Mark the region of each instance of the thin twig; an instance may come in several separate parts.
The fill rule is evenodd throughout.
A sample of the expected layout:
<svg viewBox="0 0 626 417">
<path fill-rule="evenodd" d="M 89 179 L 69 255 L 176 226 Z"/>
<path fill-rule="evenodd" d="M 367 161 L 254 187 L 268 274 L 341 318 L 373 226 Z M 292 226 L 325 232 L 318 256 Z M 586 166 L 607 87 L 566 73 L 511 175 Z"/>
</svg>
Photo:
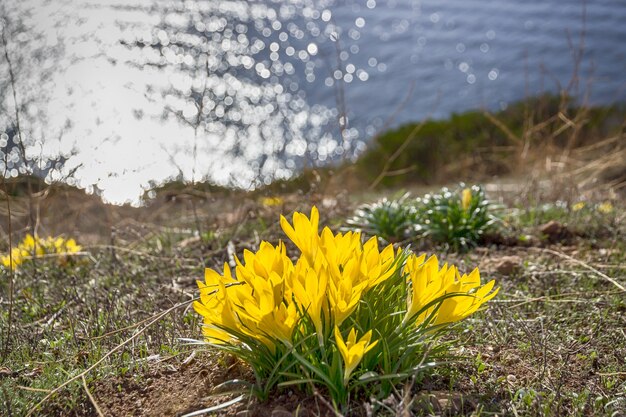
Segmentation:
<svg viewBox="0 0 626 417">
<path fill-rule="evenodd" d="M 8 43 L 6 37 L 6 25 L 4 25 L 2 29 L 1 37 L 4 50 L 4 55 L 7 62 L 10 81 L 14 103 L 16 129 L 18 141 L 17 145 L 21 155 L 24 166 L 27 174 L 31 174 L 28 164 L 26 152 L 21 127 L 19 105 L 16 86 L 17 84 L 13 67 L 9 54 L 8 47 Z M 27 177 L 27 185 L 29 200 L 29 220 L 32 233 L 35 237 L 37 233 L 35 215 L 34 202 L 31 177 Z M 33 247 L 33 253 L 36 254 L 37 248 L 36 241 Z"/>
<path fill-rule="evenodd" d="M 6 182 L 6 177 L 8 170 L 8 162 L 7 158 L 8 144 L 4 152 L 4 172 L 2 178 L 2 183 L 6 196 L 6 202 L 8 217 L 8 229 L 9 251 L 9 297 L 8 320 L 7 328 L 1 363 L 3 363 L 8 357 L 10 343 L 12 324 L 12 316 L 14 300 L 14 274 L 12 234 L 12 222 L 10 198 Z M 5 51 L 5 55 L 8 61 L 8 53 L 6 45 L 5 32 L 5 26 L 2 29 L 2 40 Z M 14 95 L 16 91 L 13 89 Z M 12 72 L 11 66 L 9 67 Z"/>
<path fill-rule="evenodd" d="M 105 417 L 104 413 L 101 410 L 96 401 L 94 396 L 91 393 L 88 387 L 87 382 L 83 374 L 80 379 L 82 379 L 83 387 L 87 395 L 95 409 L 99 417 Z"/>
<path fill-rule="evenodd" d="M 19 385 L 17 385 L 17 388 L 22 390 L 34 392 L 49 393 L 52 391 L 47 389 L 36 388 Z"/>
<path fill-rule="evenodd" d="M 320 394 L 318 390 L 314 390 L 314 394 L 316 398 L 317 398 L 331 411 L 335 414 L 335 417 L 345 417 L 341 413 Z"/>
</svg>

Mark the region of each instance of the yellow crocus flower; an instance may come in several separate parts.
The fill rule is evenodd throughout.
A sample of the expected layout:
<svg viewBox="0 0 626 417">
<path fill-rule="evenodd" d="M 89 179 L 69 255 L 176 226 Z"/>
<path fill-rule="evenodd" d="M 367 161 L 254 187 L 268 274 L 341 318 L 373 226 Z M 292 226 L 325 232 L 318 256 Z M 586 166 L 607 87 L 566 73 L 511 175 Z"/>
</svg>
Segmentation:
<svg viewBox="0 0 626 417">
<path fill-rule="evenodd" d="M 275 341 L 279 340 L 287 345 L 291 344 L 292 333 L 299 319 L 297 308 L 292 301 L 292 290 L 285 282 L 291 282 L 294 271 L 293 262 L 287 257 L 284 243 L 275 246 L 263 241 L 257 253 L 246 251 L 244 255 L 244 263 L 237 260 L 236 273 L 237 279 L 233 278 L 229 267 L 225 264 L 223 276 L 210 269 L 205 271 L 205 283 L 198 282 L 202 298 L 194 306 L 197 312 L 205 317 L 205 337 L 216 344 L 219 338 L 224 339 L 223 330 L 231 330 L 257 339 L 273 351 L 275 350 Z M 232 341 L 232 337 L 223 342 Z"/>
<path fill-rule="evenodd" d="M 337 347 L 344 361 L 344 384 L 346 384 L 351 374 L 360 362 L 365 354 L 377 345 L 378 341 L 371 342 L 372 331 L 371 330 L 364 334 L 362 338 L 357 341 L 357 336 L 355 328 L 352 328 L 346 341 L 343 340 L 341 333 L 338 327 L 335 327 L 334 334 Z"/>
<path fill-rule="evenodd" d="M 76 253 L 81 251 L 82 247 L 76 243 L 75 239 L 70 239 L 65 242 L 65 249 L 67 253 Z"/>
<path fill-rule="evenodd" d="M 472 197 L 472 193 L 470 188 L 465 188 L 462 192 L 462 207 L 466 212 L 470 207 Z"/>
<path fill-rule="evenodd" d="M 499 288 L 492 291 L 495 284 L 493 280 L 480 287 L 480 282 L 476 283 L 468 283 L 470 278 L 466 275 L 463 275 L 458 282 L 448 288 L 448 293 L 460 292 L 461 294 L 447 298 L 442 302 L 437 314 L 434 324 L 436 325 L 440 324 L 451 323 L 462 320 L 475 312 L 486 302 L 493 298 L 499 292 Z M 474 274 L 478 277 L 478 270 L 475 269 L 470 276 Z M 469 286 L 469 290 L 465 289 Z"/>
<path fill-rule="evenodd" d="M 424 310 L 428 304 L 447 294 L 455 294 L 441 301 L 432 324 L 450 323 L 461 320 L 477 311 L 481 305 L 494 297 L 498 293 L 499 288 L 491 292 L 495 284 L 494 280 L 482 286 L 478 269 L 467 275 L 460 276 L 456 267 L 445 264 L 440 270 L 437 259 L 434 255 L 424 262 L 425 255 L 418 257 L 412 254 L 407 261 L 404 270 L 411 283 L 411 294 L 407 302 L 407 312 L 403 321 L 404 324 L 413 319 L 421 310 L 415 321 L 418 325 L 424 322 L 437 307 L 436 305 Z"/>
<path fill-rule="evenodd" d="M 608 201 L 598 205 L 597 210 L 602 213 L 604 214 L 608 214 L 612 212 L 614 208 L 611 202 Z"/>
<path fill-rule="evenodd" d="M 379 251 L 377 237 L 371 237 L 363 246 L 363 251 L 364 255 L 362 259 L 361 270 L 367 280 L 367 286 L 366 290 L 375 286 L 391 277 L 396 271 L 395 255 L 392 243 L 384 248 L 382 252 Z"/>
<path fill-rule="evenodd" d="M 297 212 L 293 213 L 293 226 L 289 223 L 285 217 L 281 215 L 280 220 L 281 226 L 284 232 L 289 238 L 300 250 L 305 257 L 313 264 L 318 247 L 319 241 L 318 229 L 319 221 L 319 213 L 317 208 L 313 205 L 309 218 L 304 214 Z"/>
<path fill-rule="evenodd" d="M 328 270 L 325 268 L 315 270 L 309 266 L 302 257 L 296 266 L 296 271 L 293 282 L 293 292 L 294 298 L 303 312 L 306 312 L 314 324 L 319 342 L 323 344 L 324 328 L 324 321 L 323 314 L 328 320 L 327 289 L 329 278 Z"/>
<path fill-rule="evenodd" d="M 404 273 L 408 275 L 408 279 L 411 284 L 411 294 L 407 301 L 407 312 L 402 323 L 406 323 L 421 311 L 416 320 L 418 324 L 422 323 L 429 315 L 432 311 L 434 307 L 424 310 L 427 305 L 443 295 L 447 286 L 451 283 L 449 273 L 455 273 L 446 267 L 440 270 L 436 256 L 432 256 L 424 263 L 425 255 L 417 256 L 412 254 L 407 260 L 404 269 Z"/>
<path fill-rule="evenodd" d="M 47 254 L 56 254 L 75 253 L 79 252 L 81 248 L 74 239 L 70 239 L 66 240 L 62 237 L 53 237 L 41 238 L 36 235 L 27 234 L 21 242 L 16 247 L 11 249 L 13 260 L 12 269 L 21 264 L 26 260 Z M 0 258 L 0 262 L 6 267 L 10 267 L 11 261 L 8 255 L 5 255 Z M 57 259 L 62 266 L 67 263 L 67 257 L 62 256 Z"/>
<path fill-rule="evenodd" d="M 224 264 L 224 275 L 222 276 L 210 269 L 205 269 L 205 282 L 197 281 L 200 292 L 200 301 L 194 301 L 193 306 L 195 311 L 204 317 L 204 321 L 203 332 L 207 341 L 216 344 L 223 344 L 234 339 L 229 333 L 217 326 L 221 326 L 234 331 L 241 331 L 241 327 L 236 319 L 232 309 L 232 305 L 227 293 L 227 289 L 226 285 L 232 285 L 238 283 L 232 276 L 228 264 Z"/>
<path fill-rule="evenodd" d="M 331 275 L 328 295 L 331 314 L 334 320 L 334 324 L 338 326 L 355 310 L 368 284 L 367 280 L 362 280 L 363 276 L 360 272 L 360 263 L 358 259 L 350 259 L 338 273 L 331 270 Z"/>
<path fill-rule="evenodd" d="M 284 204 L 284 202 L 283 198 L 279 197 L 265 197 L 261 199 L 261 204 L 267 207 L 275 207 L 280 206 Z"/>
<path fill-rule="evenodd" d="M 23 263 L 24 259 L 21 248 L 11 248 L 11 255 L 6 255 L 2 256 L 2 265 L 8 268 L 14 269 L 18 266 Z M 25 255 L 28 256 L 30 255 Z"/>
</svg>

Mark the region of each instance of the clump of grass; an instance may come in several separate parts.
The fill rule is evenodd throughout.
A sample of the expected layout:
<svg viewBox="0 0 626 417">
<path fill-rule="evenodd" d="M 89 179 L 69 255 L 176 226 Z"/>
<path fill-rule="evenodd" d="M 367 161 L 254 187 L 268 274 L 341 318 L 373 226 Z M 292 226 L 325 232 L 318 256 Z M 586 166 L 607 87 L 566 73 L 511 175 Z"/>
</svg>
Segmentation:
<svg viewBox="0 0 626 417">
<path fill-rule="evenodd" d="M 581 200 L 574 202 L 558 201 L 537 203 L 533 202 L 513 205 L 502 218 L 513 233 L 525 232 L 530 233 L 538 228 L 551 222 L 557 222 L 572 236 L 591 238 L 597 238 L 615 235 L 619 229 L 620 215 L 619 206 L 615 206 L 616 201 L 606 200 L 595 201 Z"/>
</svg>

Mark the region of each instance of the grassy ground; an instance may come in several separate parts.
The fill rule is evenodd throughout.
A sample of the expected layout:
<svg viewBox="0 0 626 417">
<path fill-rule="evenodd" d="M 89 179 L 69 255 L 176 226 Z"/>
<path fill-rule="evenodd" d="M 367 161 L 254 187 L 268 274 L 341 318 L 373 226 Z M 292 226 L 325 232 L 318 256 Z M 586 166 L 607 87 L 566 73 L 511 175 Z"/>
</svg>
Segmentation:
<svg viewBox="0 0 626 417">
<path fill-rule="evenodd" d="M 229 379 L 250 377 L 244 364 L 180 339 L 200 339 L 200 321 L 190 305 L 196 294 L 195 280 L 203 278 L 203 267 L 218 267 L 246 248 L 254 249 L 262 239 L 274 241 L 283 236 L 277 225 L 278 213 L 308 208 L 311 203 L 319 204 L 324 223 L 336 228 L 343 223 L 354 205 L 348 197 L 287 196 L 283 207 L 265 208 L 257 200 L 219 201 L 181 211 L 157 225 L 139 221 L 118 221 L 113 235 L 84 248 L 86 253 L 61 267 L 56 259 L 38 260 L 18 270 L 13 278 L 15 298 L 9 318 L 9 277 L 5 270 L 0 278 L 1 312 L 0 416 L 43 415 L 181 415 L 227 401 L 233 396 L 215 394 L 213 387 Z M 401 386 L 392 397 L 354 405 L 351 415 L 575 415 L 621 415 L 626 408 L 626 293 L 618 287 L 626 285 L 626 230 L 623 201 L 614 201 L 612 210 L 599 211 L 591 204 L 577 211 L 537 193 L 520 197 L 520 193 L 498 193 L 506 207 L 501 232 L 465 255 L 446 252 L 421 241 L 413 245 L 468 270 L 479 264 L 483 276 L 496 278 L 502 290 L 486 311 L 464 322 L 459 328 L 458 361 L 438 367 L 420 386 Z M 296 391 L 278 391 L 266 405 L 246 400 L 213 415 L 334 415 L 322 397 L 307 396 Z M 541 227 L 553 219 L 561 226 L 557 233 L 544 234 Z"/>
</svg>

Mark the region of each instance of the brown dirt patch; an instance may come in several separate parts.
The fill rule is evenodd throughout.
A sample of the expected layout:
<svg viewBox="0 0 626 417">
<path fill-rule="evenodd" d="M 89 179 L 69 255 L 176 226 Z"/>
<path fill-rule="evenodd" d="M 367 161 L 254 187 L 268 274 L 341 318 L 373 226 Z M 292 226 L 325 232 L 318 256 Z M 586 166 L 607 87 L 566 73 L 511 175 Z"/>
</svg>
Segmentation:
<svg viewBox="0 0 626 417">
<path fill-rule="evenodd" d="M 234 379 L 253 380 L 250 370 L 240 362 L 230 358 L 231 365 L 220 364 L 213 355 L 201 354 L 206 357 L 187 366 L 160 365 L 142 375 L 140 379 L 130 376 L 106 379 L 97 383 L 94 393 L 99 406 L 105 415 L 146 417 L 163 416 L 180 416 L 221 404 L 236 397 L 232 394 L 218 396 L 214 394 L 213 389 L 218 384 Z M 314 397 L 298 391 L 283 391 L 262 404 L 251 398 L 208 415 L 216 415 L 246 417 L 307 417 L 318 416 L 325 417 L 335 416 L 322 404 L 318 403 Z"/>
</svg>

